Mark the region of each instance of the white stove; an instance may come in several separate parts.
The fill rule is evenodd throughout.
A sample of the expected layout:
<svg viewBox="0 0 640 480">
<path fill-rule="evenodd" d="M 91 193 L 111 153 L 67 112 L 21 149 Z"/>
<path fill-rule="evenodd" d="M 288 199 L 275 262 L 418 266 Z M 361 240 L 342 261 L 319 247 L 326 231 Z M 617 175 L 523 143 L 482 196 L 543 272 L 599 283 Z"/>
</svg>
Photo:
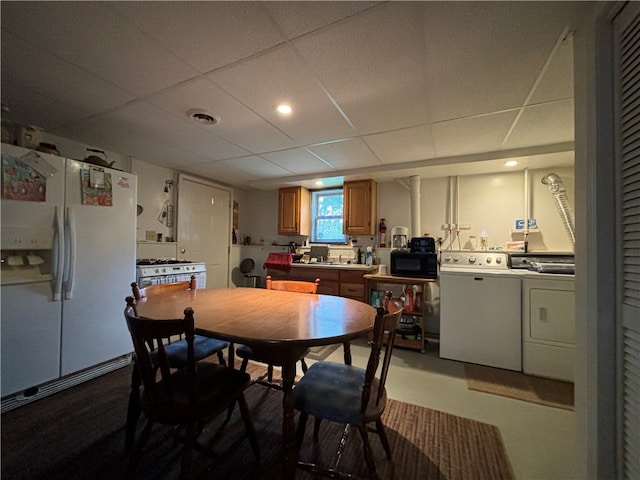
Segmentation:
<svg viewBox="0 0 640 480">
<path fill-rule="evenodd" d="M 141 288 L 149 285 L 191 280 L 190 279 L 193 274 L 196 279 L 196 288 L 206 288 L 206 265 L 202 262 L 183 262 L 172 260 L 165 260 L 145 259 L 137 262 L 136 273 L 136 281 Z"/>
</svg>

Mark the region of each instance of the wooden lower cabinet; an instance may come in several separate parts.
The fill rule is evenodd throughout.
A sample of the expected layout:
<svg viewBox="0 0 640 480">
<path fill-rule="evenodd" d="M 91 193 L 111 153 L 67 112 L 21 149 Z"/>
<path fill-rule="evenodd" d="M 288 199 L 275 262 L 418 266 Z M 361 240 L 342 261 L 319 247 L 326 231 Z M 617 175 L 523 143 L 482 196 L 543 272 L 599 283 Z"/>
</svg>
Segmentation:
<svg viewBox="0 0 640 480">
<path fill-rule="evenodd" d="M 320 282 L 317 293 L 320 294 L 335 295 L 339 295 L 339 271 L 326 269 L 302 268 L 292 268 L 289 274 L 289 279 L 292 280 L 309 281 L 313 282 L 316 278 L 320 278 Z"/>
<path fill-rule="evenodd" d="M 364 271 L 342 270 L 340 273 L 340 296 L 351 298 L 365 302 L 367 302 L 367 299 L 365 295 L 364 274 L 370 271 Z"/>
<path fill-rule="evenodd" d="M 318 293 L 321 294 L 340 296 L 366 302 L 364 275 L 375 271 L 375 266 L 368 270 L 357 270 L 334 268 L 293 267 L 288 273 L 280 271 L 269 269 L 267 274 L 272 276 L 272 279 L 286 279 L 304 281 L 315 281 L 316 278 L 320 278 L 320 284 L 318 288 Z"/>
</svg>

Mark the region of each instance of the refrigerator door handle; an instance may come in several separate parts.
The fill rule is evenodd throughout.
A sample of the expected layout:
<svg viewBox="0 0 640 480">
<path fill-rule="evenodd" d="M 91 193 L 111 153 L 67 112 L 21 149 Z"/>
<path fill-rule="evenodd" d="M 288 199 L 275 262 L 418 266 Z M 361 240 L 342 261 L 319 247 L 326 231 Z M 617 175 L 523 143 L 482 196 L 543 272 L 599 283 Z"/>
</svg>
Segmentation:
<svg viewBox="0 0 640 480">
<path fill-rule="evenodd" d="M 53 256 L 52 263 L 54 268 L 52 282 L 52 301 L 61 301 L 62 297 L 61 293 L 63 281 L 64 263 L 65 256 L 64 255 L 64 222 L 61 208 L 57 206 L 55 208 L 54 229 L 53 252 Z"/>
<path fill-rule="evenodd" d="M 65 278 L 64 299 L 72 299 L 76 262 L 76 230 L 74 213 L 71 207 L 67 207 L 66 214 L 66 236 L 68 240 L 65 244 L 69 247 L 66 253 L 68 263 L 67 266 L 68 266 Z"/>
</svg>

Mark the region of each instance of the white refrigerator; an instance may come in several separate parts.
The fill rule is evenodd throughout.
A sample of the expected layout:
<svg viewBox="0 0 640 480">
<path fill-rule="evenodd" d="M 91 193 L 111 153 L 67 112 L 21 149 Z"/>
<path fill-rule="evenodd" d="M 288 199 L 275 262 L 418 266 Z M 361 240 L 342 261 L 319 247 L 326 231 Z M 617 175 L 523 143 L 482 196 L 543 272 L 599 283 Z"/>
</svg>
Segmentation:
<svg viewBox="0 0 640 480">
<path fill-rule="evenodd" d="M 124 300 L 130 292 L 130 283 L 135 280 L 135 260 L 137 177 L 133 174 L 9 145 L 2 144 L 1 247 L 2 251 L 1 292 L 1 396 L 6 397 L 125 355 L 133 350 L 123 316 Z"/>
</svg>

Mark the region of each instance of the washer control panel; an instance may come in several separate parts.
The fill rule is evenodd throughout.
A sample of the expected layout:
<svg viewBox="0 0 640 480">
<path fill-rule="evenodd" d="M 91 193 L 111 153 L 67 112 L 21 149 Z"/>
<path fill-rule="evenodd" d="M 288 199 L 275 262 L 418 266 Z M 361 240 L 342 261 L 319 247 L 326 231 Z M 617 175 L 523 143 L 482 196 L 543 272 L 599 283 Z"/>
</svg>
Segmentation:
<svg viewBox="0 0 640 480">
<path fill-rule="evenodd" d="M 502 252 L 484 251 L 443 251 L 441 255 L 441 266 L 445 267 L 470 267 L 482 269 L 501 269 L 508 270 L 507 254 Z"/>
</svg>

